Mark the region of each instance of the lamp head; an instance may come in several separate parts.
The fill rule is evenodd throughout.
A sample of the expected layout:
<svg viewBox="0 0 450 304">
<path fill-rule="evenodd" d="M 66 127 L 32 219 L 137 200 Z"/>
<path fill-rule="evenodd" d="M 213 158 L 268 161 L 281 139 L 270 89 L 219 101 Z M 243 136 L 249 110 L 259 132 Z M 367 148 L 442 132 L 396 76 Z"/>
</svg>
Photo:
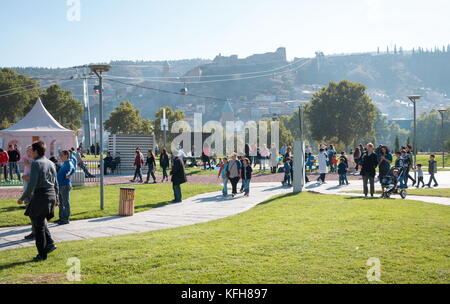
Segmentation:
<svg viewBox="0 0 450 304">
<path fill-rule="evenodd" d="M 111 66 L 109 65 L 95 64 L 91 64 L 93 65 L 89 65 L 89 69 L 90 68 L 92 72 L 96 72 L 100 73 L 107 72 L 111 69 Z"/>
<path fill-rule="evenodd" d="M 422 97 L 423 96 L 417 95 L 408 95 L 410 96 L 406 96 L 413 102 L 414 102 Z"/>
</svg>

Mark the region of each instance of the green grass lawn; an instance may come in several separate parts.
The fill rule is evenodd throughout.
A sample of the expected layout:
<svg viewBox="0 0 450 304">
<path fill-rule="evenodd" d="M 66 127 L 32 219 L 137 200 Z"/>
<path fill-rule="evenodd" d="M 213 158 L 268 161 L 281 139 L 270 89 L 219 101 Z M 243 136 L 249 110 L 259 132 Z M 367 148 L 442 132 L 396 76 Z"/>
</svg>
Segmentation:
<svg viewBox="0 0 450 304">
<path fill-rule="evenodd" d="M 82 283 L 322 283 L 369 283 L 366 276 L 370 267 L 366 265 L 368 259 L 374 257 L 381 261 L 381 283 L 450 283 L 450 207 L 411 201 L 371 199 L 303 193 L 299 195 L 288 194 L 276 199 L 271 199 L 244 213 L 220 220 L 190 226 L 139 234 L 62 243 L 46 262 L 34 263 L 29 261 L 36 253 L 34 247 L 0 252 L 0 283 L 66 283 L 67 259 L 75 256 L 81 260 Z"/>
<path fill-rule="evenodd" d="M 409 188 L 407 191 L 408 195 L 422 196 L 441 197 L 450 197 L 450 188 L 422 188 L 416 189 Z M 353 191 L 350 190 L 346 191 L 340 191 L 343 193 L 363 193 L 363 191 L 359 190 L 355 190 Z M 381 191 L 376 191 L 376 193 L 381 195 Z"/>
<path fill-rule="evenodd" d="M 71 219 L 75 220 L 118 215 L 119 197 L 119 192 L 121 187 L 128 187 L 125 185 L 113 185 L 105 187 L 105 209 L 101 212 L 99 200 L 99 186 L 89 187 L 75 187 L 71 193 Z M 131 185 L 130 187 L 136 188 L 136 204 L 135 208 L 136 212 L 141 212 L 153 208 L 162 206 L 173 200 L 173 195 L 172 184 L 166 183 L 165 184 Z M 0 227 L 28 225 L 30 221 L 24 214 L 24 210 L 17 204 L 17 200 L 0 200 Z M 219 185 L 200 185 L 182 184 L 183 197 L 186 198 L 207 192 L 211 192 L 220 190 Z M 59 212 L 57 207 L 55 214 Z M 58 219 L 57 215 L 54 220 Z"/>
</svg>

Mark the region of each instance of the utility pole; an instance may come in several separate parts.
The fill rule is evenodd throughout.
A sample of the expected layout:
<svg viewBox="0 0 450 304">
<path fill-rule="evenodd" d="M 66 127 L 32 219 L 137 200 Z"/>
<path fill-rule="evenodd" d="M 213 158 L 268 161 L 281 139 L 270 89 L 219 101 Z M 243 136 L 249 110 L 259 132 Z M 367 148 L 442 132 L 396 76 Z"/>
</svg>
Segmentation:
<svg viewBox="0 0 450 304">
<path fill-rule="evenodd" d="M 442 150 L 442 167 L 444 170 L 445 166 L 445 148 L 444 131 L 444 114 L 448 111 L 445 109 L 441 109 L 437 111 L 440 113 L 441 117 L 441 132 Z"/>
<path fill-rule="evenodd" d="M 103 77 L 102 73 L 109 71 L 112 67 L 108 65 L 90 65 L 89 67 L 97 76 L 99 80 L 99 126 L 100 130 L 99 134 L 100 140 L 100 152 L 99 150 L 100 158 L 100 209 L 104 211 L 104 173 L 103 150 Z"/>
<path fill-rule="evenodd" d="M 83 124 L 84 130 L 84 141 L 85 149 L 89 149 L 91 145 L 92 141 L 91 134 L 91 129 L 92 131 L 91 125 L 90 110 L 89 95 L 88 80 L 91 75 L 88 71 L 88 66 L 78 66 L 74 67 L 77 71 L 77 74 L 73 78 L 83 79 L 83 92 L 84 114 Z M 82 72 L 78 72 L 78 69 L 82 69 Z"/>
<path fill-rule="evenodd" d="M 414 170 L 414 178 L 417 182 L 417 172 L 415 169 L 415 167 L 417 163 L 417 151 L 416 132 L 416 127 L 417 123 L 416 122 L 417 120 L 416 101 L 420 99 L 422 97 L 418 95 L 409 95 L 411 96 L 407 96 L 413 104 L 414 110 L 413 115 L 414 119 L 413 130 L 413 148 L 414 162 L 413 166 Z"/>
</svg>

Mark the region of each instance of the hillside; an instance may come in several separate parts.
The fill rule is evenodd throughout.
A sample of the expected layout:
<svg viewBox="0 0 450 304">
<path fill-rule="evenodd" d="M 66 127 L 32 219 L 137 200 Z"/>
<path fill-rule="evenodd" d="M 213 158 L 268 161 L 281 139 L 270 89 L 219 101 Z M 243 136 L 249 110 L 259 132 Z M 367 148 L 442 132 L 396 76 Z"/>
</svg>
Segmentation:
<svg viewBox="0 0 450 304">
<path fill-rule="evenodd" d="M 241 59 L 234 55 L 227 57 L 220 55 L 213 60 L 193 59 L 164 62 L 140 61 L 118 61 L 109 63 L 114 67 L 108 75 L 117 80 L 177 92 L 186 85 L 191 93 L 232 99 L 237 107 L 240 100 L 255 100 L 259 96 L 271 96 L 279 100 L 307 99 L 311 92 L 331 81 L 345 79 L 362 83 L 367 86 L 369 94 L 382 112 L 390 118 L 411 118 L 412 108 L 407 102 L 406 96 L 410 94 L 420 94 L 425 96 L 418 105 L 419 113 L 450 104 L 450 83 L 448 75 L 450 68 L 450 49 L 427 51 L 403 52 L 376 54 L 372 53 L 326 56 L 319 52 L 315 58 L 297 58 L 292 62 L 286 61 L 286 49 L 280 48 L 274 52 L 255 55 Z M 171 95 L 111 82 L 105 82 L 105 101 L 107 114 L 123 99 L 129 99 L 140 109 L 145 117 L 152 118 L 156 109 L 163 105 L 201 104 L 206 106 L 208 119 L 217 119 L 222 104 L 189 96 Z M 76 73 L 76 69 L 51 69 L 31 68 L 15 68 L 19 72 L 34 77 L 39 77 L 43 87 L 57 79 L 62 79 L 61 84 L 63 88 L 72 90 L 77 98 L 82 99 L 82 81 L 78 79 L 67 80 Z M 96 113 L 96 95 L 91 90 L 93 113 Z M 91 79 L 90 85 L 91 89 L 96 81 Z"/>
</svg>

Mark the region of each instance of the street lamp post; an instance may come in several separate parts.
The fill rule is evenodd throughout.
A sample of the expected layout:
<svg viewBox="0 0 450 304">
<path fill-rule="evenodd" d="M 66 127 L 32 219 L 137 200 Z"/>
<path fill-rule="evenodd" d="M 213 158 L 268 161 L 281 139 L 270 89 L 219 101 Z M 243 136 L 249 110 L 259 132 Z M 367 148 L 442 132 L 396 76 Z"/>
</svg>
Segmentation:
<svg viewBox="0 0 450 304">
<path fill-rule="evenodd" d="M 413 151 L 414 159 L 413 168 L 415 168 L 417 161 L 416 163 L 417 150 L 416 131 L 416 101 L 420 99 L 422 97 L 419 95 L 409 95 L 411 96 L 407 96 L 413 104 L 414 110 L 414 117 L 413 136 Z M 414 178 L 417 182 L 417 173 L 415 169 L 414 170 Z"/>
<path fill-rule="evenodd" d="M 103 78 L 102 73 L 109 71 L 112 67 L 108 65 L 89 65 L 90 70 L 95 73 L 99 79 L 99 123 L 100 151 L 99 150 L 100 158 L 100 209 L 104 211 L 104 173 L 103 150 Z"/>
<path fill-rule="evenodd" d="M 445 167 L 445 148 L 444 131 L 444 114 L 448 111 L 445 109 L 441 109 L 437 111 L 440 113 L 441 117 L 441 132 L 442 150 L 442 165 L 444 169 Z"/>
</svg>

